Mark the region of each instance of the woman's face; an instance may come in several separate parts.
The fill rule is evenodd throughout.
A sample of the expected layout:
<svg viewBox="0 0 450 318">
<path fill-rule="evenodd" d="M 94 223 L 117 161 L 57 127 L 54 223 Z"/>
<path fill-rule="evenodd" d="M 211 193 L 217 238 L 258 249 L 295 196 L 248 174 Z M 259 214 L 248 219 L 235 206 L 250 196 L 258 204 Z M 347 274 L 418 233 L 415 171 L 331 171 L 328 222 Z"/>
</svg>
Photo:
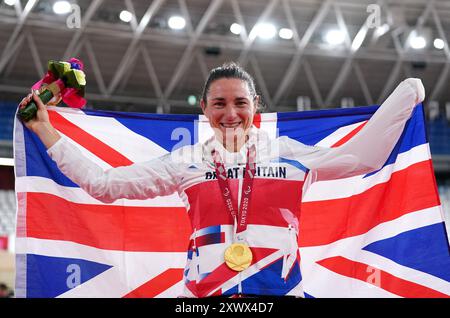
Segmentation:
<svg viewBox="0 0 450 318">
<path fill-rule="evenodd" d="M 221 133 L 222 138 L 232 141 L 244 136 L 253 123 L 253 119 L 257 109 L 258 97 L 251 94 L 247 82 L 243 80 L 232 78 L 222 78 L 211 83 L 207 96 L 207 102 L 201 99 L 201 106 L 204 114 L 209 120 L 210 124 L 215 131 Z"/>
</svg>

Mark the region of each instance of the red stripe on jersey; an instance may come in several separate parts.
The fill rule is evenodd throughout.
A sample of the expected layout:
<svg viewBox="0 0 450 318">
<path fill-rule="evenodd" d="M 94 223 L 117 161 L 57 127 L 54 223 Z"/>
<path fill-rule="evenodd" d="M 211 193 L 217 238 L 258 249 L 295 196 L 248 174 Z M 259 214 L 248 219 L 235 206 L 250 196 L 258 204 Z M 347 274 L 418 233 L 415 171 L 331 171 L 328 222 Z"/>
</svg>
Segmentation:
<svg viewBox="0 0 450 318">
<path fill-rule="evenodd" d="M 27 193 L 27 236 L 45 239 L 69 241 L 109 250 L 138 251 L 167 252 L 186 252 L 191 232 L 189 221 L 184 208 L 168 207 L 146 207 L 82 204 L 70 202 L 54 195 L 39 193 Z"/>
<path fill-rule="evenodd" d="M 300 220 L 300 226 L 299 245 L 303 247 L 327 244 L 340 239 L 362 234 L 381 223 L 393 220 L 405 214 L 439 205 L 439 198 L 434 187 L 434 180 L 430 159 L 412 165 L 405 169 L 393 173 L 389 181 L 376 185 L 362 193 L 346 198 L 309 202 L 303 202 L 302 207 L 302 212 Z"/>
<path fill-rule="evenodd" d="M 174 285 L 181 281 L 183 276 L 183 269 L 173 268 L 167 270 L 145 283 L 124 296 L 123 298 L 152 298 L 163 292 Z"/>
<path fill-rule="evenodd" d="M 355 135 L 366 125 L 367 121 L 358 126 L 349 133 L 334 144 L 331 146 L 332 148 L 337 147 L 345 143 L 349 140 Z"/>
<path fill-rule="evenodd" d="M 408 298 L 427 298 L 444 297 L 448 298 L 449 296 L 427 287 L 398 277 L 375 267 L 363 263 L 350 260 L 340 256 L 325 259 L 318 262 L 317 263 L 328 269 L 341 275 L 360 280 L 372 284 L 377 287 L 384 289 L 396 295 Z"/>
<path fill-rule="evenodd" d="M 48 111 L 50 119 L 53 126 L 58 130 L 101 159 L 109 164 L 113 167 L 126 166 L 133 164 L 133 162 L 114 149 L 74 124 L 55 111 Z"/>
<path fill-rule="evenodd" d="M 239 272 L 234 271 L 228 267 L 225 263 L 223 263 L 207 276 L 198 283 L 197 284 L 195 280 L 188 283 L 187 286 L 194 294 L 195 296 L 200 297 L 205 297 L 209 295 L 213 291 L 214 291 L 218 288 L 224 283 L 235 276 L 239 274 Z"/>
<path fill-rule="evenodd" d="M 267 225 L 287 227 L 289 223 L 283 217 L 280 207 L 290 211 L 294 216 L 298 216 L 300 209 L 300 203 L 303 184 L 303 181 L 290 180 L 270 178 L 255 178 L 250 209 L 248 215 L 248 224 Z M 225 207 L 218 182 L 214 180 L 207 183 L 200 183 L 190 187 L 185 190 L 189 200 L 190 207 L 189 216 L 194 227 L 199 229 L 220 224 L 224 224 L 233 225 L 233 218 Z M 231 190 L 232 200 L 237 201 L 239 183 L 239 179 L 228 179 L 229 185 Z"/>
<path fill-rule="evenodd" d="M 224 263 L 223 263 L 210 273 L 203 279 L 198 283 L 194 281 L 188 282 L 187 287 L 198 297 L 205 297 L 214 291 L 213 296 L 217 293 L 216 289 L 217 289 L 226 282 L 234 277 L 240 273 L 231 269 Z M 278 250 L 266 248 L 258 248 L 250 247 L 253 255 L 251 266 L 264 258 L 277 251 Z"/>
<path fill-rule="evenodd" d="M 196 238 L 196 247 L 200 247 L 208 245 L 223 243 L 225 242 L 225 233 L 223 232 L 219 232 L 217 233 L 212 233 L 203 235 Z"/>
</svg>

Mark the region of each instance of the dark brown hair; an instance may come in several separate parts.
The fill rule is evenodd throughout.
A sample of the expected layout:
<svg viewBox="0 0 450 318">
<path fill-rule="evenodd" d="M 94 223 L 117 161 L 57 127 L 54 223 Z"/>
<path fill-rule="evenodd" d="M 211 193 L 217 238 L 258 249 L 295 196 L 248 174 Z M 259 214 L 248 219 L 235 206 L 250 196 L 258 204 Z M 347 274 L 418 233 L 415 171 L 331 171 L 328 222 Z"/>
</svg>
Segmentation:
<svg viewBox="0 0 450 318">
<path fill-rule="evenodd" d="M 238 79 L 242 80 L 246 82 L 250 91 L 250 92 L 254 99 L 257 95 L 253 78 L 248 72 L 244 70 L 241 66 L 234 62 L 228 62 L 219 67 L 215 68 L 211 70 L 207 79 L 204 86 L 202 94 L 202 98 L 205 103 L 207 102 L 207 95 L 209 91 L 211 84 L 215 81 L 223 78 Z"/>
</svg>

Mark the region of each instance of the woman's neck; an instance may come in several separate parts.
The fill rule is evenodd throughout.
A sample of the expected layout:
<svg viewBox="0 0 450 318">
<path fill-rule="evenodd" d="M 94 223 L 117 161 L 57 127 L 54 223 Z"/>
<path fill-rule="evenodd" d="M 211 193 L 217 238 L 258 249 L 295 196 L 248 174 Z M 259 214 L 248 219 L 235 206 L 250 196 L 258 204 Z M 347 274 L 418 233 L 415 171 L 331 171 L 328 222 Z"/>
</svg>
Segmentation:
<svg viewBox="0 0 450 318">
<path fill-rule="evenodd" d="M 239 138 L 240 137 L 235 137 L 234 140 L 230 140 L 224 139 L 222 142 L 223 147 L 228 151 L 231 152 L 239 152 L 244 145 L 248 140 L 249 138 L 248 134 L 245 134 L 243 137 Z"/>
</svg>

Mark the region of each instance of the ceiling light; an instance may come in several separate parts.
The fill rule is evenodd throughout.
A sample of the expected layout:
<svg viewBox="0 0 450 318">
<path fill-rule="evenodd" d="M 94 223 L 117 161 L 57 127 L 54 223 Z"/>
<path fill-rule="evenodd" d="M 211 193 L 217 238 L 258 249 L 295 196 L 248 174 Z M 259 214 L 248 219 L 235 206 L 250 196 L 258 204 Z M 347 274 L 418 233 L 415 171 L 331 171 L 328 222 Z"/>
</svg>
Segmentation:
<svg viewBox="0 0 450 318">
<path fill-rule="evenodd" d="M 263 39 L 268 39 L 273 38 L 276 34 L 277 33 L 276 29 L 274 25 L 269 23 L 260 23 L 255 26 L 254 29 L 257 36 Z"/>
<path fill-rule="evenodd" d="M 390 28 L 389 24 L 386 23 L 381 26 L 377 27 L 374 32 L 375 39 L 376 38 L 378 38 L 382 36 L 388 32 Z"/>
<path fill-rule="evenodd" d="M 186 22 L 184 18 L 179 16 L 173 16 L 169 18 L 168 23 L 168 24 L 170 28 L 175 30 L 179 30 L 184 28 L 186 24 Z"/>
<path fill-rule="evenodd" d="M 293 38 L 293 31 L 291 29 L 285 28 L 283 28 L 279 30 L 279 37 L 283 39 L 289 40 Z"/>
<path fill-rule="evenodd" d="M 187 100 L 189 105 L 194 106 L 197 104 L 197 99 L 195 95 L 190 95 Z"/>
<path fill-rule="evenodd" d="M 341 30 L 333 29 L 334 30 L 329 30 L 325 35 L 325 40 L 328 44 L 333 45 L 339 45 L 345 42 L 345 37 L 344 33 Z"/>
<path fill-rule="evenodd" d="M 239 35 L 242 31 L 242 27 L 241 25 L 237 23 L 233 23 L 230 27 L 230 32 L 232 32 L 234 34 Z"/>
<path fill-rule="evenodd" d="M 411 48 L 416 49 L 416 50 L 425 48 L 427 43 L 425 37 L 418 35 L 416 31 L 412 31 L 410 36 L 409 39 L 409 46 L 410 44 Z"/>
<path fill-rule="evenodd" d="M 16 2 L 16 0 L 4 0 L 4 3 L 10 6 L 13 6 Z"/>
<path fill-rule="evenodd" d="M 53 9 L 54 13 L 62 15 L 62 14 L 66 14 L 70 12 L 71 10 L 71 4 L 67 1 L 58 1 L 53 4 Z"/>
<path fill-rule="evenodd" d="M 120 20 L 127 23 L 131 21 L 133 16 L 132 13 L 126 10 L 124 10 L 120 12 L 119 16 Z"/>
<path fill-rule="evenodd" d="M 436 38 L 433 43 L 433 44 L 435 48 L 440 50 L 444 48 L 445 46 L 445 44 L 443 40 L 439 38 Z"/>
</svg>

